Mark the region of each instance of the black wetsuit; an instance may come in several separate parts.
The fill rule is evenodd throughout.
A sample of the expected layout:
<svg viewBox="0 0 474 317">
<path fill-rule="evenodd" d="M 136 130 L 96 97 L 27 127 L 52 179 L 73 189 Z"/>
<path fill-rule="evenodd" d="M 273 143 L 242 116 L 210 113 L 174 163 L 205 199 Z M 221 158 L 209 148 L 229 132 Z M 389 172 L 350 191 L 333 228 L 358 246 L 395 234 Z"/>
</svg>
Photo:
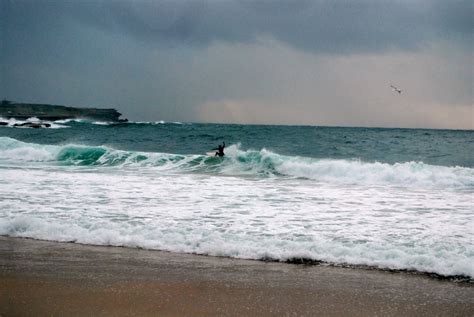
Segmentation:
<svg viewBox="0 0 474 317">
<path fill-rule="evenodd" d="M 223 141 L 223 145 L 219 145 L 217 149 L 217 151 L 215 155 L 216 156 L 224 157 L 222 156 L 226 155 L 224 153 L 225 144 Z"/>
</svg>

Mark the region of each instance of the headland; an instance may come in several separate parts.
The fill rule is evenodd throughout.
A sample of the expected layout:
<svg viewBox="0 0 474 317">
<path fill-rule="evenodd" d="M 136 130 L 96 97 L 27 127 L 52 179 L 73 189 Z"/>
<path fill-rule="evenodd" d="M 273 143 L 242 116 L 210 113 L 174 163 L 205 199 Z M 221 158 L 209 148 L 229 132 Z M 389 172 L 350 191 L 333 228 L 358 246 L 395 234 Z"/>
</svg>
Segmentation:
<svg viewBox="0 0 474 317">
<path fill-rule="evenodd" d="M 115 122 L 125 122 L 129 120 L 125 119 L 120 119 L 121 113 L 112 108 L 81 108 L 58 105 L 47 104 L 25 103 L 20 103 L 4 100 L 0 104 L 0 117 L 7 119 L 26 120 L 29 118 L 36 118 L 42 121 L 52 121 L 70 119 L 88 119 L 100 121 Z"/>
</svg>

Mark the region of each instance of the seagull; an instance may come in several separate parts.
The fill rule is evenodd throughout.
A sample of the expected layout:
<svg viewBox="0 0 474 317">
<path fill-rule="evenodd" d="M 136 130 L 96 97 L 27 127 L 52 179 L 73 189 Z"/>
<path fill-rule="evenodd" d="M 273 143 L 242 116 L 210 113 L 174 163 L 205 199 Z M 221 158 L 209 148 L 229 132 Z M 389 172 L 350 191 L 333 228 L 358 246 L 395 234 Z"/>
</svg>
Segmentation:
<svg viewBox="0 0 474 317">
<path fill-rule="evenodd" d="M 394 92 L 398 92 L 400 95 L 402 92 L 402 90 L 392 85 L 390 85 L 390 86 Z"/>
</svg>

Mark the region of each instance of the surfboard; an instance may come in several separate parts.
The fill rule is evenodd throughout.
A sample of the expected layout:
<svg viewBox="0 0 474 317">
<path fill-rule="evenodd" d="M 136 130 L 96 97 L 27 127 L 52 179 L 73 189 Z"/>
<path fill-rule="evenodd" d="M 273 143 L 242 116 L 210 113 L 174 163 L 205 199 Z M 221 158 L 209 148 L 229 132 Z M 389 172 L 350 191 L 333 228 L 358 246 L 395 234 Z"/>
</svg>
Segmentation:
<svg viewBox="0 0 474 317">
<path fill-rule="evenodd" d="M 215 151 L 213 152 L 207 152 L 206 155 L 212 157 L 214 157 L 216 152 Z"/>
</svg>

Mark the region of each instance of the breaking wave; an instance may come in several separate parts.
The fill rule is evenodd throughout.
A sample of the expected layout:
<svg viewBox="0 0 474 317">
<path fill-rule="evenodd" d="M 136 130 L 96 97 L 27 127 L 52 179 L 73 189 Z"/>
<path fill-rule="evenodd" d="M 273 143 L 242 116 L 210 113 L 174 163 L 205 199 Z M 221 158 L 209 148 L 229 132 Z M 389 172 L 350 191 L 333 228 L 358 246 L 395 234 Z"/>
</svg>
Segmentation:
<svg viewBox="0 0 474 317">
<path fill-rule="evenodd" d="M 463 188 L 474 189 L 474 169 L 460 166 L 451 167 L 431 165 L 420 162 L 404 162 L 392 164 L 377 162 L 364 162 L 359 160 L 327 159 L 280 155 L 265 149 L 259 150 L 242 150 L 239 143 L 226 148 L 226 156 L 222 158 L 198 154 L 187 155 L 151 152 L 139 152 L 118 150 L 105 146 L 63 145 L 45 145 L 22 142 L 8 137 L 0 137 L 0 163 L 17 164 L 23 162 L 51 162 L 65 166 L 93 166 L 150 167 L 159 170 L 178 172 L 212 173 L 224 175 L 267 177 L 288 177 L 308 179 L 326 183 L 382 185 L 417 187 Z"/>
<path fill-rule="evenodd" d="M 5 127 L 25 128 L 22 125 L 29 123 L 35 123 L 45 125 L 47 125 L 48 128 L 53 129 L 68 128 L 68 126 L 66 126 L 60 123 L 65 123 L 65 122 L 41 120 L 35 117 L 32 117 L 25 120 L 20 120 L 12 118 L 7 119 L 0 117 L 0 122 L 6 123 Z"/>
</svg>

